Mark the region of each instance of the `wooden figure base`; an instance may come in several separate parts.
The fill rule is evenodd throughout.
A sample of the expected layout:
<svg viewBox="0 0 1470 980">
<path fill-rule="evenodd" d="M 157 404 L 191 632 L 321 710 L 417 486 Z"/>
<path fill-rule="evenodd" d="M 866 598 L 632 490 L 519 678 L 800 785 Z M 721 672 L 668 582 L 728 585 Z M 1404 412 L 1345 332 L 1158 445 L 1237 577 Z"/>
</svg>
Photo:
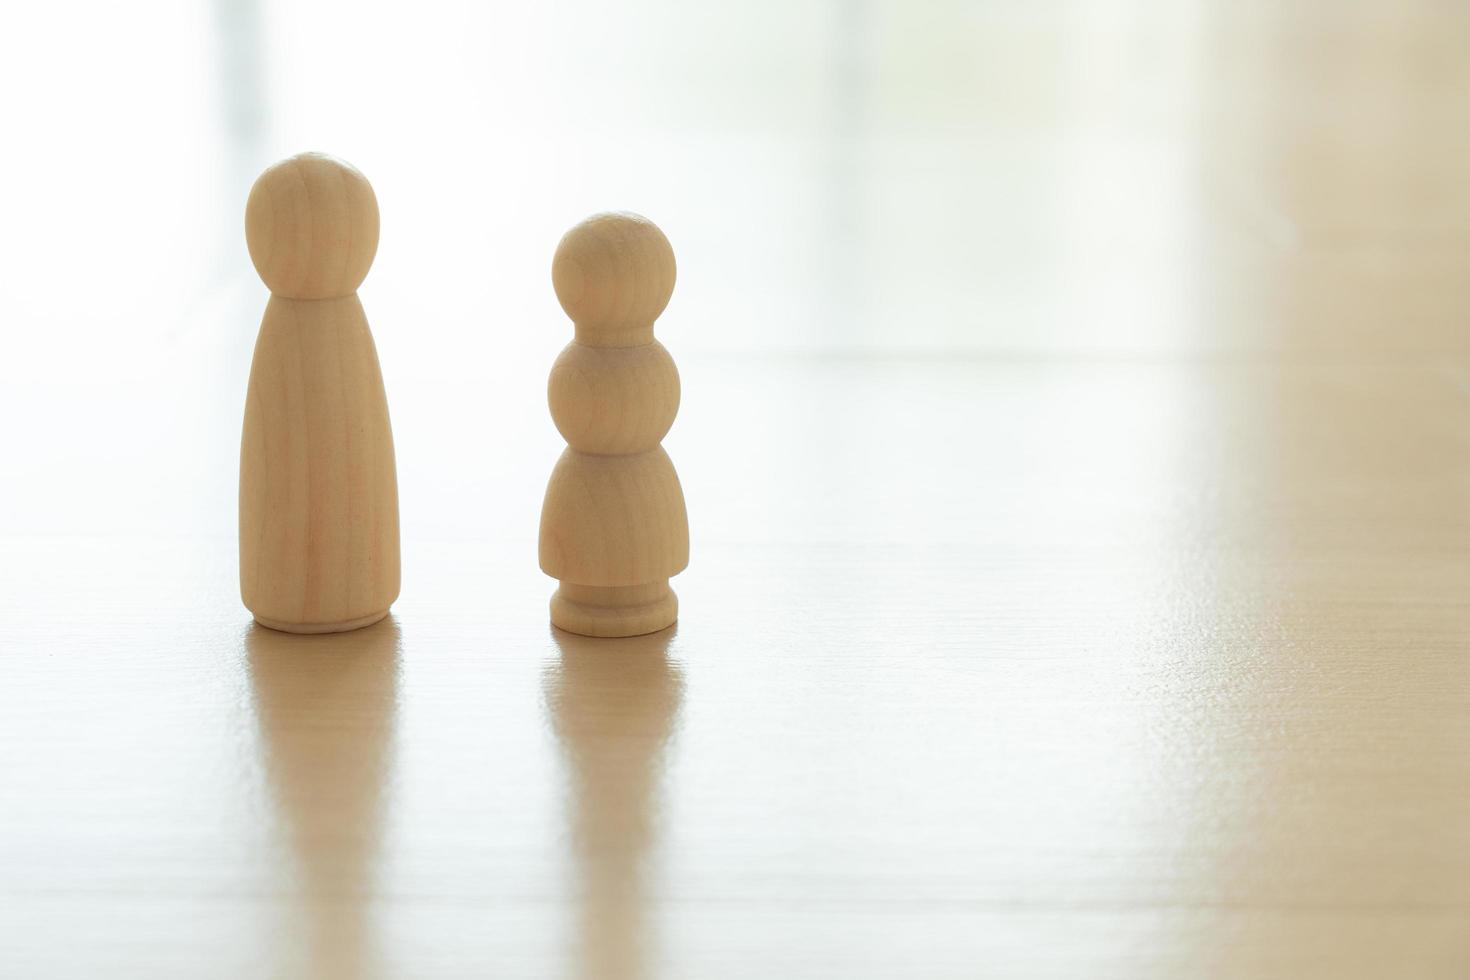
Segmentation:
<svg viewBox="0 0 1470 980">
<path fill-rule="evenodd" d="M 673 624 L 677 620 L 678 598 L 665 580 L 636 586 L 616 587 L 599 587 L 563 582 L 550 601 L 551 622 L 559 628 L 577 634 L 596 637 L 626 637 L 656 632 Z"/>
<path fill-rule="evenodd" d="M 355 619 L 334 623 L 290 623 L 268 619 L 258 615 L 254 616 L 255 621 L 261 625 L 273 630 L 296 634 L 321 634 L 347 632 L 373 625 L 386 617 L 390 610 L 384 610 Z"/>
</svg>

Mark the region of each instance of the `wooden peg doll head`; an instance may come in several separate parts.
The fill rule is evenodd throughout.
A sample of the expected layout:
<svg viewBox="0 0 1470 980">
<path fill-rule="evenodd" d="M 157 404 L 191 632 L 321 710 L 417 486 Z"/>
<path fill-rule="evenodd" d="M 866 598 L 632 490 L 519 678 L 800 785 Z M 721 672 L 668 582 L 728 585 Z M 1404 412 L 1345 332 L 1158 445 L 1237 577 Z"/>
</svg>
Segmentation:
<svg viewBox="0 0 1470 980">
<path fill-rule="evenodd" d="M 648 219 L 629 213 L 603 213 L 587 218 L 567 232 L 560 241 L 553 260 L 552 277 L 558 300 L 575 325 L 577 342 L 593 347 L 632 347 L 653 341 L 653 323 L 666 307 L 674 289 L 676 270 L 673 249 L 661 230 Z"/>
<path fill-rule="evenodd" d="M 379 234 L 379 212 L 374 192 L 365 177 L 348 163 L 322 153 L 304 153 L 280 162 L 263 172 L 252 187 L 246 207 L 246 237 L 251 258 L 262 279 L 274 295 L 298 299 L 325 299 L 353 295 L 364 279 L 376 254 Z"/>
</svg>

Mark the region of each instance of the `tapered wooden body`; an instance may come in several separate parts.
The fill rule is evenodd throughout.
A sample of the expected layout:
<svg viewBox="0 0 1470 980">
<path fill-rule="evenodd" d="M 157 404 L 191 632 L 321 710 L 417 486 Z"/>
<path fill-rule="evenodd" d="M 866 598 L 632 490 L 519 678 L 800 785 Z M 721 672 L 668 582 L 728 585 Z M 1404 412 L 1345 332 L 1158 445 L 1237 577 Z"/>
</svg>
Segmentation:
<svg viewBox="0 0 1470 980">
<path fill-rule="evenodd" d="M 680 396 L 679 374 L 670 355 L 653 337 L 653 323 L 668 301 L 674 282 L 674 257 L 666 239 L 651 222 L 633 215 L 617 214 L 591 217 L 564 236 L 552 268 L 558 299 L 575 323 L 576 339 L 563 350 L 552 370 L 547 394 L 551 413 L 568 446 L 553 470 L 543 504 L 539 551 L 540 568 L 561 582 L 551 601 L 551 621 L 560 628 L 591 636 L 629 636 L 661 630 L 676 621 L 678 604 L 667 580 L 688 566 L 689 553 L 688 521 L 683 493 L 675 468 L 660 444 L 677 414 Z"/>
<path fill-rule="evenodd" d="M 386 398 L 376 351 L 360 301 L 355 295 L 337 299 L 305 300 L 270 298 L 255 349 L 246 404 L 241 455 L 240 494 L 241 592 L 245 604 L 263 625 L 295 632 L 328 632 L 355 628 L 383 618 L 400 591 L 399 522 L 394 449 Z"/>
<path fill-rule="evenodd" d="M 394 451 L 385 392 L 374 342 L 356 291 L 371 266 L 378 242 L 379 215 L 373 190 L 361 173 L 344 161 L 308 152 L 269 167 L 253 185 L 246 208 L 246 236 L 252 261 L 271 293 L 257 341 L 246 402 L 240 466 L 240 576 L 243 601 L 263 626 L 298 633 L 336 632 L 365 626 L 385 617 L 400 588 L 399 522 Z"/>
</svg>

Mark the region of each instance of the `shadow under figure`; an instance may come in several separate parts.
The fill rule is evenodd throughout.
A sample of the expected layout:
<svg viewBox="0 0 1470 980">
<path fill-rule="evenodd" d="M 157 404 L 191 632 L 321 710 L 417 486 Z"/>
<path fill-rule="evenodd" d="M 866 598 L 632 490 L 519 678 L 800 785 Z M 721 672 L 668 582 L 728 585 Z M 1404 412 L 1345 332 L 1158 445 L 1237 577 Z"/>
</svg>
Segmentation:
<svg viewBox="0 0 1470 980">
<path fill-rule="evenodd" d="M 375 970 L 367 915 L 373 892 L 374 865 L 381 842 L 384 809 L 382 799 L 391 768 L 401 644 L 397 623 L 391 618 L 357 632 L 308 636 L 283 633 L 253 624 L 245 635 L 248 670 L 263 759 L 278 818 L 289 839 L 299 872 L 299 911 L 283 931 L 291 939 L 281 975 L 323 978 L 372 976 Z"/>
<path fill-rule="evenodd" d="M 547 668 L 542 685 L 551 723 L 566 756 L 571 793 L 568 818 L 580 877 L 580 935 L 582 974 L 590 979 L 631 980 L 645 975 L 644 963 L 650 939 L 644 919 L 644 865 L 656 841 L 660 812 L 659 787 L 665 747 L 675 728 L 683 696 L 683 676 L 666 655 L 677 626 L 655 633 L 619 639 L 594 639 L 552 628 L 553 637 L 561 651 L 560 659 Z"/>
</svg>

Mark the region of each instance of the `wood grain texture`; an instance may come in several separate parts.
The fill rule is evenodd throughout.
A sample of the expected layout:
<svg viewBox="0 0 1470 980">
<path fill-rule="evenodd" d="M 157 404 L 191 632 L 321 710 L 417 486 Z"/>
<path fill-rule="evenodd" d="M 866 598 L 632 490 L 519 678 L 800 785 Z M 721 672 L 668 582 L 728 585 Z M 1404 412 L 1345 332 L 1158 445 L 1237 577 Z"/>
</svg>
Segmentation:
<svg viewBox="0 0 1470 980">
<path fill-rule="evenodd" d="M 1418 0 L 1097 4 L 659 4 L 633 0 L 614 11 L 533 5 L 462 7 L 465 45 L 421 44 L 443 21 L 358 4 L 350 21 L 296 4 L 94 6 L 84 32 L 74 5 L 21 5 L 4 69 L 27 94 L 12 115 L 11 188 L 0 230 L 10 282 L 0 394 L 5 430 L 0 516 L 0 976 L 26 978 L 801 980 L 1466 980 L 1470 967 L 1470 185 L 1470 27 L 1463 4 Z M 257 627 L 239 604 L 235 516 L 241 395 L 264 298 L 239 249 L 240 194 L 263 165 L 327 125 L 367 164 L 393 223 L 364 291 L 394 402 L 406 585 L 387 620 L 352 633 L 297 637 Z M 563 446 L 540 406 L 567 325 L 545 290 L 546 243 L 600 200 L 647 208 L 680 247 L 679 293 L 657 325 L 683 376 L 678 422 L 663 439 L 688 496 L 698 557 L 680 577 L 676 628 L 610 641 L 548 628 L 546 579 L 532 565 L 545 480 Z M 208 53 L 248 45 L 251 14 L 271 41 L 261 102 L 213 103 L 226 79 L 191 85 Z M 38 21 L 79 56 L 58 63 Z"/>
<path fill-rule="evenodd" d="M 309 154 L 276 165 L 256 181 L 247 211 L 247 236 L 256 265 L 269 286 L 284 288 L 290 295 L 271 295 L 253 354 L 241 445 L 239 505 L 240 587 L 244 603 L 264 626 L 293 632 L 316 633 L 357 629 L 382 619 L 400 591 L 399 521 L 394 447 L 385 391 L 375 346 L 356 290 L 376 250 L 378 219 L 370 188 L 355 170 L 329 158 Z"/>
<path fill-rule="evenodd" d="M 677 446 L 710 528 L 699 561 L 682 578 L 678 627 L 643 637 L 604 641 L 547 629 L 544 579 L 508 556 L 531 548 L 537 495 L 498 497 L 526 522 L 522 540 L 405 538 L 405 563 L 419 571 L 389 620 L 351 634 L 297 638 L 253 627 L 234 601 L 229 540 L 6 538 L 0 645 L 0 957 L 18 976 L 459 977 L 470 971 L 540 977 L 971 977 L 1302 980 L 1460 980 L 1470 959 L 1469 689 L 1464 653 L 1470 633 L 1470 389 L 1464 375 L 1425 365 L 819 360 L 686 357 L 692 439 Z M 753 389 L 766 394 L 732 415 L 717 409 Z M 532 473 L 536 450 L 508 461 Z"/>
<path fill-rule="evenodd" d="M 559 302 L 575 323 L 576 337 L 555 362 L 548 385 L 548 404 L 558 429 L 569 444 L 551 473 L 541 514 L 539 556 L 541 569 L 562 582 L 551 602 L 551 621 L 561 628 L 585 635 L 613 637 L 650 633 L 669 627 L 677 618 L 677 599 L 667 581 L 689 564 L 689 528 L 682 488 L 671 460 L 659 445 L 678 412 L 680 387 L 677 369 L 668 352 L 653 337 L 653 323 L 669 302 L 676 276 L 673 252 L 663 233 L 647 219 L 631 214 L 597 214 L 565 234 L 553 259 L 553 283 Z"/>
<path fill-rule="evenodd" d="M 364 280 L 376 254 L 379 235 L 379 213 L 373 189 L 360 172 L 345 162 L 321 153 L 302 153 L 268 168 L 253 184 L 246 204 L 246 235 L 250 256 L 260 276 L 275 296 L 302 299 L 326 299 L 352 295 Z"/>
</svg>

